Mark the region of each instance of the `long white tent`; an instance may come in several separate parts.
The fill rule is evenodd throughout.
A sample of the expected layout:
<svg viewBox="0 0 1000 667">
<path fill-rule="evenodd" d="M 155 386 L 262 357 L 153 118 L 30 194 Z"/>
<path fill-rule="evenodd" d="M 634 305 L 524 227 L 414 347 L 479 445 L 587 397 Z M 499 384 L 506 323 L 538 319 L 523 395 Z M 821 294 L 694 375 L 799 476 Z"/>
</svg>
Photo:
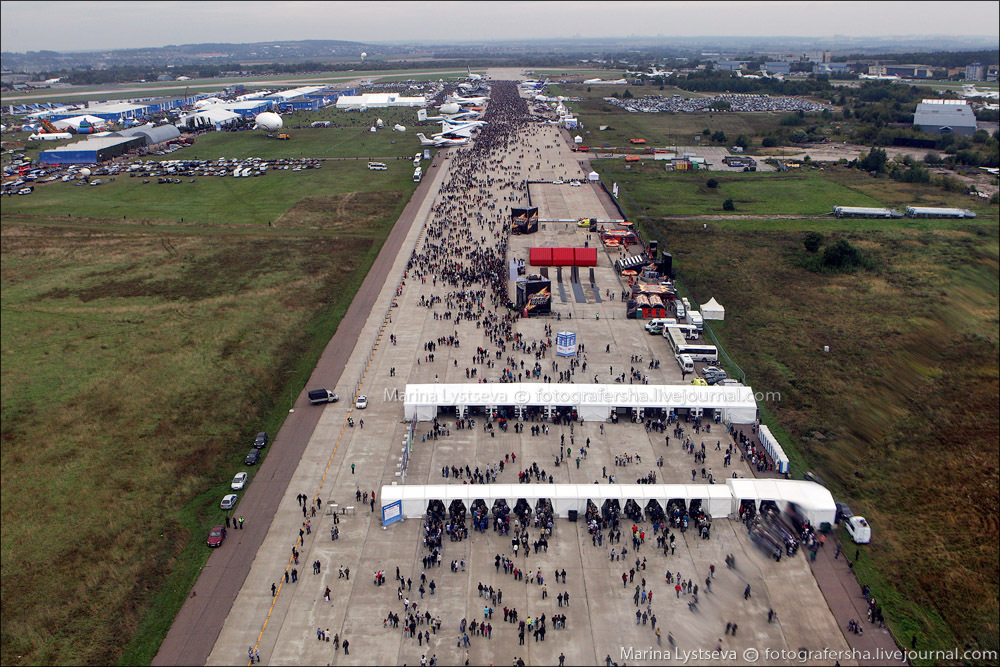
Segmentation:
<svg viewBox="0 0 1000 667">
<path fill-rule="evenodd" d="M 791 502 L 795 504 L 807 519 L 818 528 L 822 522 L 833 522 L 835 507 L 832 496 L 827 489 L 813 482 L 775 479 L 727 479 L 725 484 L 503 484 L 393 485 L 381 487 L 380 501 L 383 506 L 400 500 L 403 518 L 420 518 L 424 515 L 431 501 L 440 500 L 447 509 L 457 499 L 469 510 L 475 500 L 483 500 L 490 509 L 496 501 L 503 498 L 512 509 L 519 499 L 525 499 L 534 510 L 538 499 L 549 499 L 557 517 L 566 518 L 571 510 L 576 510 L 582 518 L 589 499 L 600 509 L 607 500 L 617 500 L 623 509 L 627 501 L 632 499 L 644 510 L 652 499 L 665 509 L 670 500 L 682 500 L 687 508 L 691 508 L 691 501 L 699 501 L 702 509 L 714 519 L 736 515 L 742 500 L 752 500 L 758 506 L 764 500 L 774 500 L 783 511 Z"/>
<path fill-rule="evenodd" d="M 529 407 L 547 408 L 572 407 L 583 421 L 607 421 L 615 408 L 708 409 L 721 410 L 722 419 L 730 423 L 741 424 L 754 423 L 758 409 L 751 387 L 678 385 L 569 384 L 525 383 L 473 383 L 467 384 L 407 384 L 405 393 L 404 412 L 406 420 L 432 421 L 441 408 L 451 407 L 461 412 L 470 407 L 492 409 L 506 406 L 518 408 Z"/>
</svg>

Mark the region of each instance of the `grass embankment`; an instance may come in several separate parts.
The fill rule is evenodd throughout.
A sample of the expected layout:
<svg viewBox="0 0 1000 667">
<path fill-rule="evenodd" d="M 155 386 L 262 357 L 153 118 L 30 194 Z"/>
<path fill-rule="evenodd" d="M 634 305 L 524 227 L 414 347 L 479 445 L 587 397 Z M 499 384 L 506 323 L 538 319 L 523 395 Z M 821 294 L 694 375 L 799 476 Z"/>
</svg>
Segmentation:
<svg viewBox="0 0 1000 667">
<path fill-rule="evenodd" d="M 874 178 L 862 172 L 840 167 L 827 166 L 822 169 L 805 168 L 783 172 L 666 172 L 661 163 L 650 161 L 632 163 L 627 171 L 623 160 L 602 160 L 591 163 L 606 181 L 619 183 L 622 203 L 632 206 L 638 219 L 696 215 L 723 216 L 813 216 L 830 214 L 835 205 L 852 206 L 889 207 L 903 212 L 908 205 L 956 207 L 971 209 L 982 220 L 997 220 L 998 208 L 980 199 L 921 184 L 908 184 L 885 178 Z M 843 228 L 872 229 L 873 220 L 836 220 L 831 215 L 829 220 L 818 221 L 771 220 L 766 223 L 769 230 L 776 225 L 804 229 Z M 901 229 L 951 227 L 955 222 L 944 220 L 914 220 L 874 221 L 880 228 L 889 226 Z M 733 199 L 735 211 L 726 212 L 722 206 L 727 199 Z M 708 187 L 708 180 L 716 180 L 717 188 Z M 757 221 L 749 228 L 759 228 L 761 223 Z"/>
<path fill-rule="evenodd" d="M 206 560 L 205 530 L 224 519 L 216 504 L 225 492 L 258 429 L 275 433 L 287 413 L 289 398 L 299 392 L 415 185 L 403 169 L 355 179 L 355 163 L 331 163 L 318 171 L 273 173 L 258 179 L 225 179 L 195 184 L 142 186 L 127 178 L 105 187 L 42 187 L 19 203 L 32 215 L 11 214 L 5 201 L 2 222 L 2 587 L 2 663 L 7 664 L 148 664 Z M 249 187 L 220 203 L 213 200 L 229 187 Z"/>
<path fill-rule="evenodd" d="M 703 224 L 646 217 L 644 225 L 666 243 L 686 287 L 702 302 L 713 296 L 727 307 L 727 323 L 716 331 L 757 391 L 780 393 L 780 399 L 763 406 L 764 419 L 783 428 L 777 435 L 792 459 L 795 476 L 815 470 L 836 495 L 871 520 L 876 538 L 863 551 L 857 572 L 883 605 L 892 630 L 906 646 L 915 634 L 921 650 L 965 647 L 997 650 L 998 536 L 997 394 L 998 386 L 998 238 L 995 210 L 974 221 L 729 220 Z M 849 274 L 822 274 L 805 269 L 804 230 L 824 232 L 827 244 L 844 237 L 872 258 L 875 269 Z M 843 173 L 832 180 L 887 204 L 912 195 L 950 203 L 958 196 L 925 186 L 912 193 L 909 186 Z M 651 210 L 662 204 L 650 189 L 635 199 Z M 780 188 L 769 192 L 775 208 L 784 207 Z M 675 190 L 672 179 L 657 195 L 668 199 Z"/>
</svg>

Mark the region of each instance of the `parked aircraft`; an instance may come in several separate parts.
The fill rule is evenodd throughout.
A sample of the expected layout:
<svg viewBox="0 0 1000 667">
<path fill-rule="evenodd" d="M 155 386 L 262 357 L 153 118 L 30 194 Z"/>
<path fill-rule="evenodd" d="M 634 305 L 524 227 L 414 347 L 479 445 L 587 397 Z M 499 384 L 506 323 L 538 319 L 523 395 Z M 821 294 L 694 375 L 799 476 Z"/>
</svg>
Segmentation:
<svg viewBox="0 0 1000 667">
<path fill-rule="evenodd" d="M 977 89 L 975 85 L 963 85 L 961 96 L 964 98 L 973 98 L 1000 99 L 1000 94 L 996 91 L 981 91 Z"/>
<path fill-rule="evenodd" d="M 468 76 L 467 78 L 471 81 L 480 81 L 484 78 L 482 75 L 471 73 L 471 67 L 467 66 Z"/>
<path fill-rule="evenodd" d="M 416 135 L 420 141 L 422 146 L 446 147 L 455 146 L 459 146 L 467 144 L 469 140 L 468 138 L 449 139 L 435 134 L 433 139 L 429 139 L 422 133 L 417 133 Z"/>
<path fill-rule="evenodd" d="M 447 99 L 448 102 L 455 103 L 462 105 L 464 104 L 481 105 L 485 103 L 488 98 L 486 97 L 476 97 L 464 98 L 460 96 L 449 96 Z"/>
</svg>

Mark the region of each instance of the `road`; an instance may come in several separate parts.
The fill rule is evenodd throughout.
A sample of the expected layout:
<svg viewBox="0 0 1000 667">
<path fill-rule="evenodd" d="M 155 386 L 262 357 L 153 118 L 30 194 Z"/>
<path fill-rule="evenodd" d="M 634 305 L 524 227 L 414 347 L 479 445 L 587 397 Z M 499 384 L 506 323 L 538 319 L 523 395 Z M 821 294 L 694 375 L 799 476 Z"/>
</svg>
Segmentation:
<svg viewBox="0 0 1000 667">
<path fill-rule="evenodd" d="M 246 518 L 244 530 L 231 530 L 224 547 L 214 551 L 173 623 L 152 665 L 205 665 L 223 623 L 244 583 L 291 478 L 323 413 L 323 409 L 312 409 L 305 394 L 310 386 L 337 386 L 369 313 L 369 308 L 381 292 L 391 267 L 425 198 L 432 193 L 432 179 L 427 178 L 417 189 L 390 233 L 336 331 L 323 353 L 310 379 L 275 438 L 270 451 L 241 500 L 237 512 Z M 432 164 L 443 164 L 443 154 L 439 153 Z"/>
</svg>

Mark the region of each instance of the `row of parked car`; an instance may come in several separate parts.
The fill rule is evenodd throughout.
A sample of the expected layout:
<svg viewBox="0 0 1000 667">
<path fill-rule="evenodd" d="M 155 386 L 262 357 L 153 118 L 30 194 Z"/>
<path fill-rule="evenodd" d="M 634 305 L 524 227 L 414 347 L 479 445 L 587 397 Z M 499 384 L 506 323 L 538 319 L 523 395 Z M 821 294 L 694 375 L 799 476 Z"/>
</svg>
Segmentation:
<svg viewBox="0 0 1000 667">
<path fill-rule="evenodd" d="M 256 158 L 231 159 L 221 158 L 214 160 L 177 160 L 136 162 L 129 165 L 126 170 L 130 177 L 172 177 L 176 176 L 191 177 L 195 176 L 204 177 L 214 176 L 219 177 L 256 177 L 265 175 L 268 170 L 282 170 L 299 171 L 322 168 L 322 161 L 315 159 L 295 158 L 267 160 Z"/>
<path fill-rule="evenodd" d="M 256 436 L 252 447 L 244 459 L 245 465 L 250 466 L 256 465 L 260 461 L 261 451 L 270 442 L 267 432 L 260 432 Z M 217 525 L 210 530 L 207 541 L 208 547 L 219 547 L 227 536 L 225 526 Z M 231 483 L 231 491 L 242 491 L 247 484 L 249 476 L 247 472 L 239 472 L 234 477 Z M 220 509 L 227 511 L 233 510 L 239 499 L 239 493 L 230 493 L 225 495 L 220 503 Z"/>
</svg>

